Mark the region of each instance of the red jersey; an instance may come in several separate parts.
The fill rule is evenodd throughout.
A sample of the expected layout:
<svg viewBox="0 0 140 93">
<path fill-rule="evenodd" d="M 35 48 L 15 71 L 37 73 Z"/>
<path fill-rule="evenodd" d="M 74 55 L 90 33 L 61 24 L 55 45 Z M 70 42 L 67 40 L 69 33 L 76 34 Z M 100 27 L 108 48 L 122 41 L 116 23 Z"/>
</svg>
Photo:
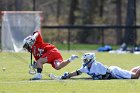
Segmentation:
<svg viewBox="0 0 140 93">
<path fill-rule="evenodd" d="M 45 53 L 49 50 L 56 48 L 55 46 L 49 43 L 45 43 L 43 40 L 39 31 L 35 31 L 37 32 L 34 32 L 34 34 L 37 33 L 39 34 L 37 37 L 35 42 L 33 46 L 32 47 L 32 52 L 34 56 L 35 59 L 37 60 Z"/>
</svg>

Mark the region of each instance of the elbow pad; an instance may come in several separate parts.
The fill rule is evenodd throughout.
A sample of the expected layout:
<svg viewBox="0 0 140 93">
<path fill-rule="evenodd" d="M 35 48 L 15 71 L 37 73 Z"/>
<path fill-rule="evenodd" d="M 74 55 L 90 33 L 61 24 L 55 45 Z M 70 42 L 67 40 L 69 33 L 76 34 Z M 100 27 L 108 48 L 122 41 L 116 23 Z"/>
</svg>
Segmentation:
<svg viewBox="0 0 140 93">
<path fill-rule="evenodd" d="M 83 73 L 79 70 L 76 70 L 77 75 L 81 75 Z"/>
</svg>

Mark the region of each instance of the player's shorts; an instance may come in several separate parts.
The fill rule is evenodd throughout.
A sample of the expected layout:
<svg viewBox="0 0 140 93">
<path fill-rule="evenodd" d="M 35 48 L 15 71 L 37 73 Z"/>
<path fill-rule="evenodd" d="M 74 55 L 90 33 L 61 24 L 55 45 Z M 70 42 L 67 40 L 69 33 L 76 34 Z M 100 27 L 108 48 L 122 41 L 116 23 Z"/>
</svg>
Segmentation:
<svg viewBox="0 0 140 93">
<path fill-rule="evenodd" d="M 120 68 L 121 67 L 114 66 L 110 66 L 109 68 L 111 72 L 111 74 L 114 78 L 121 79 L 131 79 L 132 72 L 130 71 L 125 70 Z"/>
<path fill-rule="evenodd" d="M 53 68 L 55 68 L 57 64 L 58 66 L 63 60 L 63 59 L 60 52 L 57 48 L 53 48 L 55 49 L 48 50 L 45 54 L 43 54 L 42 58 L 46 58 L 46 62 L 52 65 Z"/>
</svg>

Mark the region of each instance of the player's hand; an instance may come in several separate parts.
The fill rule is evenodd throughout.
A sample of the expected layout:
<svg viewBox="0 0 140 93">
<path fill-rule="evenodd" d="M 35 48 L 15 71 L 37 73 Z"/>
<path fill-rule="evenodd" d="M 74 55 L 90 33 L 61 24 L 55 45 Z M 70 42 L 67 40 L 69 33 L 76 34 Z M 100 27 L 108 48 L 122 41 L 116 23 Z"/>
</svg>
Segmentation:
<svg viewBox="0 0 140 93">
<path fill-rule="evenodd" d="M 32 65 L 33 68 L 36 69 L 37 69 L 37 62 L 35 60 Z"/>
<path fill-rule="evenodd" d="M 66 79 L 70 78 L 69 73 L 70 72 L 65 72 L 61 77 L 61 79 Z"/>
</svg>

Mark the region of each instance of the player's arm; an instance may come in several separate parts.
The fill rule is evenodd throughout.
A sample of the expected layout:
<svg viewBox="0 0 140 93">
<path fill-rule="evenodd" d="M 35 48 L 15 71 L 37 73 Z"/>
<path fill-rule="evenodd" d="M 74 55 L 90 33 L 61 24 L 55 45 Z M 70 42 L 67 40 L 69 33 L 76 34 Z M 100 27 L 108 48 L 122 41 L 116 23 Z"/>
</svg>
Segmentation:
<svg viewBox="0 0 140 93">
<path fill-rule="evenodd" d="M 38 31 L 37 31 L 33 33 L 32 37 L 35 41 L 37 37 L 38 37 L 39 33 Z"/>
<path fill-rule="evenodd" d="M 31 37 L 31 38 L 30 42 L 32 43 L 32 45 L 35 43 L 36 39 L 39 35 L 39 32 L 37 30 L 36 33 L 35 31 Z"/>
<path fill-rule="evenodd" d="M 76 70 L 76 71 L 69 73 L 69 77 L 77 76 L 82 74 L 83 73 L 79 70 Z"/>
<path fill-rule="evenodd" d="M 66 79 L 76 76 L 81 75 L 83 73 L 79 70 L 77 70 L 75 71 L 70 73 L 66 72 L 62 75 L 64 76 L 61 76 L 61 79 Z"/>
</svg>

